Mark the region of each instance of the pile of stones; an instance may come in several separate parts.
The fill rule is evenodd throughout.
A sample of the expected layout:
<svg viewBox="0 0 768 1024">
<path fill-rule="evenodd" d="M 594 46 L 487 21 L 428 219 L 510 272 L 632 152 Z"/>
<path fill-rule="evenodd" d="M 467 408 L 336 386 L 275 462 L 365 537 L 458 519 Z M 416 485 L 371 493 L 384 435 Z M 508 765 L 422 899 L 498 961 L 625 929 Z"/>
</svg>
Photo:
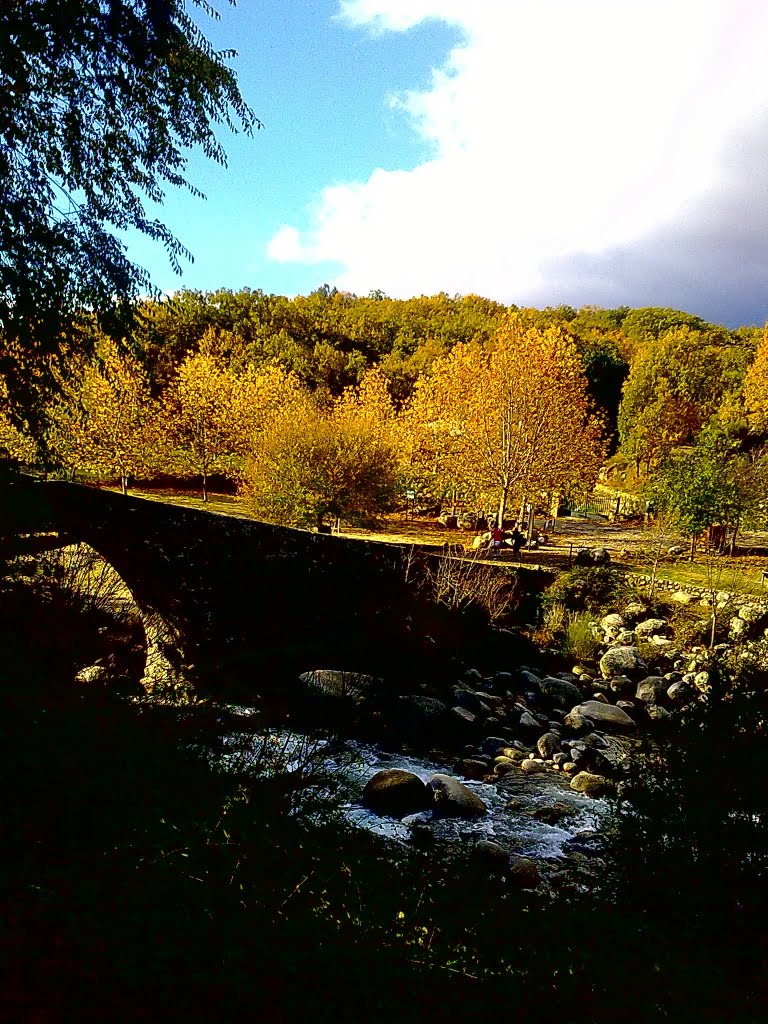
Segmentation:
<svg viewBox="0 0 768 1024">
<path fill-rule="evenodd" d="M 768 605 L 743 600 L 737 603 L 731 594 L 722 592 L 695 602 L 687 591 L 672 595 L 672 600 L 680 604 L 694 605 L 701 611 L 700 632 L 703 636 L 710 633 L 714 613 L 717 623 L 727 628 L 728 640 L 710 647 L 695 644 L 688 649 L 676 640 L 672 624 L 665 618 L 649 616 L 647 607 L 639 603 L 630 603 L 619 613 L 606 614 L 592 626 L 594 639 L 601 645 L 599 669 L 612 691 L 622 698 L 644 702 L 646 713 L 658 720 L 667 719 L 669 711 L 711 692 L 710 669 L 713 659 L 736 653 L 742 658 L 764 658 L 768 639 Z M 642 666 L 649 669 L 648 677 L 635 689 L 629 674 Z"/>
<path fill-rule="evenodd" d="M 670 726 L 676 710 L 710 693 L 712 660 L 738 644 L 741 650 L 764 649 L 768 606 L 742 602 L 728 620 L 730 595 L 724 595 L 720 611 L 733 639 L 710 650 L 702 645 L 686 650 L 676 642 L 672 624 L 637 601 L 594 622 L 593 635 L 599 646 L 597 660 L 547 675 L 528 666 L 484 676 L 478 669 L 468 669 L 448 693 L 423 687 L 421 692 L 399 696 L 383 713 L 391 735 L 416 748 L 455 751 L 455 774 L 471 781 L 499 782 L 512 773 L 555 773 L 568 779 L 571 788 L 597 798 L 618 792 L 642 733 Z M 375 681 L 369 677 L 341 678 L 341 673 L 317 672 L 303 677 L 356 694 Z M 702 606 L 703 615 L 712 610 Z"/>
<path fill-rule="evenodd" d="M 639 723 L 627 710 L 609 699 L 604 683 L 587 673 L 565 672 L 543 677 L 524 667 L 519 674 L 518 684 L 498 695 L 500 674 L 488 681 L 495 692 L 458 686 L 454 692 L 456 703 L 448 713 L 475 728 L 494 726 L 494 733 L 483 737 L 479 742 L 466 744 L 456 765 L 457 772 L 470 780 L 497 781 L 516 771 L 533 774 L 551 771 L 570 777 L 570 787 L 591 796 L 602 797 L 615 792 L 615 782 L 625 774 Z M 511 681 L 504 678 L 501 686 Z"/>
</svg>

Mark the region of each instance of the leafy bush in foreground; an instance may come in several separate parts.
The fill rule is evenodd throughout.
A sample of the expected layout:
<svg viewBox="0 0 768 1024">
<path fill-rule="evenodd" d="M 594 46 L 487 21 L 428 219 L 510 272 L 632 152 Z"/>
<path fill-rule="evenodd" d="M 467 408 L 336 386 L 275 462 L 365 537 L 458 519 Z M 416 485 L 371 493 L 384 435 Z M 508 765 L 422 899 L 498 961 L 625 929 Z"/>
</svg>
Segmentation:
<svg viewBox="0 0 768 1024">
<path fill-rule="evenodd" d="M 562 604 L 570 611 L 601 610 L 617 603 L 626 590 L 626 579 L 622 570 L 608 566 L 576 566 L 559 575 L 555 581 L 544 594 L 542 599 L 545 605 Z"/>
</svg>

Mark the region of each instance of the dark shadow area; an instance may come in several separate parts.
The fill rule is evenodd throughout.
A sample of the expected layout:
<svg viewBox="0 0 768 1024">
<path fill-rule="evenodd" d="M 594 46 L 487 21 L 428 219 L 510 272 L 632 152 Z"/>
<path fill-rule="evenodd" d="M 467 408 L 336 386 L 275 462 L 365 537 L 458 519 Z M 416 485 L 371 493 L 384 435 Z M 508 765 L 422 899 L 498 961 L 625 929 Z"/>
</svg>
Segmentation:
<svg viewBox="0 0 768 1024">
<path fill-rule="evenodd" d="M 60 1024 L 74 1020 L 457 1021 L 517 1018 L 581 1022 L 758 1022 L 766 1012 L 768 822 L 765 672 L 759 667 L 713 678 L 713 695 L 682 718 L 678 731 L 656 735 L 629 781 L 633 802 L 619 804 L 604 843 L 581 855 L 590 862 L 591 890 L 565 873 L 548 887 L 522 891 L 475 855 L 471 844 L 439 845 L 428 831 L 399 846 L 345 824 L 338 810 L 352 795 L 309 754 L 298 770 L 275 773 L 267 763 L 228 759 L 232 732 L 269 731 L 266 710 L 242 723 L 215 706 L 153 706 L 124 699 L 140 668 L 140 631 L 98 609 L 85 610 L 44 580 L 33 586 L 11 574 L 0 591 L 1 686 L 0 769 L 4 783 L 0 892 L 0 1012 L 8 1019 Z M 197 514 L 150 517 L 128 500 L 116 513 L 111 551 L 161 575 L 142 592 L 193 604 L 185 620 L 209 631 L 197 637 L 197 651 L 227 623 L 214 598 L 238 565 L 253 585 L 265 576 L 263 619 L 252 626 L 257 645 L 278 622 L 269 591 L 283 565 L 296 601 L 304 567 L 310 593 L 330 593 L 335 572 L 350 569 L 362 611 L 346 596 L 349 635 L 362 656 L 364 636 L 401 645 L 365 662 L 368 672 L 412 656 L 419 672 L 420 606 L 404 605 L 409 628 L 397 633 L 397 601 L 403 599 L 394 564 L 363 558 L 356 568 L 346 548 L 328 548 L 330 571 L 309 537 L 286 549 L 276 534 L 267 559 L 234 555 L 244 535 L 207 533 Z M 452 644 L 431 663 L 450 670 L 461 658 L 462 644 L 486 666 L 511 655 L 516 639 L 499 632 L 499 649 L 476 612 L 448 608 L 438 613 Z M 107 545 L 107 503 L 65 490 L 66 529 Z M 124 692 L 72 682 L 80 665 L 109 661 L 123 672 Z M 221 599 L 240 635 L 231 650 L 240 650 L 254 611 L 233 593 Z M 382 576 L 383 627 L 360 595 Z M 306 613 L 316 634 L 336 618 L 324 607 Z M 183 566 L 185 545 L 190 545 L 189 575 L 170 574 Z M 221 650 L 204 662 L 214 672 Z M 278 663 L 286 674 L 296 655 Z"/>
<path fill-rule="evenodd" d="M 200 692 L 249 699 L 249 694 L 262 692 L 265 680 L 283 681 L 314 667 L 340 667 L 406 681 L 438 680 L 475 656 L 497 663 L 526 657 L 523 640 L 490 628 L 483 609 L 467 609 L 467 601 L 435 602 L 435 579 L 440 573 L 440 555 L 414 547 L 385 545 L 311 533 L 146 501 L 64 483 L 39 483 L 19 477 L 4 488 L 3 533 L 58 531 L 66 538 L 87 542 L 118 570 L 143 612 L 157 612 L 181 638 L 187 674 Z"/>
</svg>

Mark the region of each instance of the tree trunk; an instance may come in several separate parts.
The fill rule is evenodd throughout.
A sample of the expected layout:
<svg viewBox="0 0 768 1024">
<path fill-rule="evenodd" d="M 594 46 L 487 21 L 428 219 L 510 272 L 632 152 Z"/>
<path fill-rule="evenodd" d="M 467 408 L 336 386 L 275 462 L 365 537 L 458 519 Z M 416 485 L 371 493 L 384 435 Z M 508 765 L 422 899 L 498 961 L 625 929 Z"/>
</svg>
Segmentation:
<svg viewBox="0 0 768 1024">
<path fill-rule="evenodd" d="M 121 474 L 121 487 L 123 495 L 127 495 L 128 491 L 127 481 L 127 477 L 125 474 Z"/>
<path fill-rule="evenodd" d="M 518 521 L 521 527 L 524 527 L 526 515 L 526 501 L 524 496 L 521 503 L 519 514 L 518 517 Z"/>
<path fill-rule="evenodd" d="M 735 554 L 736 550 L 736 541 L 738 533 L 739 528 L 738 524 L 733 527 L 733 532 L 731 538 L 729 552 L 732 558 Z"/>
<path fill-rule="evenodd" d="M 207 480 L 207 476 L 206 472 L 203 472 L 202 477 L 202 488 L 203 502 L 207 503 L 208 499 Z"/>
<path fill-rule="evenodd" d="M 499 528 L 503 528 L 503 522 L 506 509 L 507 495 L 507 489 L 506 487 L 502 489 L 497 512 L 497 524 Z"/>
<path fill-rule="evenodd" d="M 695 534 L 691 534 L 691 539 L 689 561 L 692 562 L 694 561 L 694 557 L 695 549 L 696 538 Z"/>
</svg>

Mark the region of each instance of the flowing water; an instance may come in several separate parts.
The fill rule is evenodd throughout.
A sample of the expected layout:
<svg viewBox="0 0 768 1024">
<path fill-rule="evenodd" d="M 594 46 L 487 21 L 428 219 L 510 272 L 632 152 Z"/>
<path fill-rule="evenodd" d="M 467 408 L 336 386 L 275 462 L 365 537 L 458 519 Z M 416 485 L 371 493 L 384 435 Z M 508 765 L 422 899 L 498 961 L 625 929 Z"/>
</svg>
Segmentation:
<svg viewBox="0 0 768 1024">
<path fill-rule="evenodd" d="M 566 779 L 552 772 L 530 775 L 518 770 L 494 784 L 461 779 L 467 787 L 484 800 L 489 814 L 479 819 L 440 818 L 428 810 L 399 819 L 376 814 L 359 803 L 366 782 L 379 770 L 397 768 L 412 772 L 426 782 L 438 771 L 456 776 L 451 761 L 432 760 L 411 754 L 386 752 L 373 745 L 352 741 L 337 742 L 312 738 L 295 731 L 277 730 L 266 732 L 233 732 L 228 735 L 224 762 L 233 767 L 238 764 L 260 765 L 266 773 L 298 772 L 310 765 L 313 772 L 337 784 L 346 799 L 341 810 L 349 823 L 392 841 L 407 842 L 425 828 L 444 841 L 491 840 L 514 853 L 544 860 L 558 860 L 582 841 L 588 846 L 608 809 L 606 801 L 592 799 L 572 790 Z M 557 804 L 562 816 L 552 825 L 535 817 L 536 812 Z M 247 717 L 253 713 L 249 708 L 228 708 L 229 712 Z"/>
</svg>

